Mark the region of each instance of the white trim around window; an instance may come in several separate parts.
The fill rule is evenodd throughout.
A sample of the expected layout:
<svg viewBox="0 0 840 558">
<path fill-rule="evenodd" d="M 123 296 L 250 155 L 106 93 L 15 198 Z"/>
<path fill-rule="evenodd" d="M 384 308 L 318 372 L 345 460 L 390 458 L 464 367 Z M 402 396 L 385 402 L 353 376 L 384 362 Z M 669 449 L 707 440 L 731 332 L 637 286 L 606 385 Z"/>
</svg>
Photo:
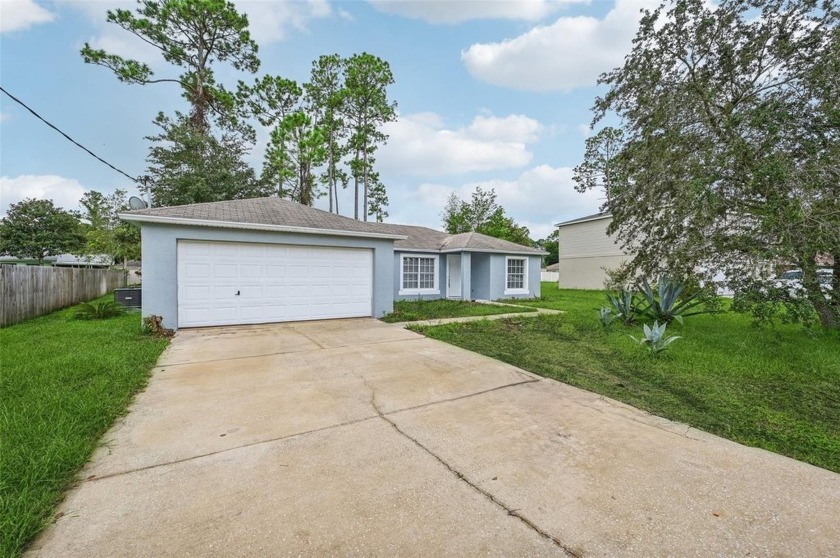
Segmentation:
<svg viewBox="0 0 840 558">
<path fill-rule="evenodd" d="M 528 281 L 528 274 L 529 262 L 527 257 L 518 257 L 506 256 L 505 261 L 505 286 L 504 295 L 529 294 Z"/>
<path fill-rule="evenodd" d="M 400 260 L 399 295 L 421 295 L 426 294 L 433 295 L 440 294 L 439 285 L 439 256 L 428 254 L 401 254 Z"/>
</svg>

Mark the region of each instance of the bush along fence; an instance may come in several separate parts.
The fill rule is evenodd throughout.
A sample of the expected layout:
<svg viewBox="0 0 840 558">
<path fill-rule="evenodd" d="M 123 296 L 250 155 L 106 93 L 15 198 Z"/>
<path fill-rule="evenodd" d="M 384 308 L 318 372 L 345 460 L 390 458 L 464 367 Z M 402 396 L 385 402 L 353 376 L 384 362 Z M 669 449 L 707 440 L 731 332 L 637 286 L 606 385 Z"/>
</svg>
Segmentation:
<svg viewBox="0 0 840 558">
<path fill-rule="evenodd" d="M 81 302 L 90 300 L 103 295 L 116 288 L 126 286 L 126 272 L 118 270 L 24 266 L 0 266 L 0 327 L 5 327 Z"/>
</svg>

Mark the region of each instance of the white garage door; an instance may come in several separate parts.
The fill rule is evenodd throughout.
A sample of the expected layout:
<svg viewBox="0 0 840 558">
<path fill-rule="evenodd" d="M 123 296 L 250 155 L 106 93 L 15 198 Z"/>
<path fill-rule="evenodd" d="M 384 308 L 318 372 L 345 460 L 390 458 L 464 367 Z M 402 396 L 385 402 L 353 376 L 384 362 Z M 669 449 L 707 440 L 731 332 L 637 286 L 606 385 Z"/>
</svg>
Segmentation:
<svg viewBox="0 0 840 558">
<path fill-rule="evenodd" d="M 179 241 L 177 254 L 178 308 L 178 326 L 183 327 L 259 323 L 367 316 L 372 315 L 372 250 L 325 247 L 216 242 Z"/>
</svg>

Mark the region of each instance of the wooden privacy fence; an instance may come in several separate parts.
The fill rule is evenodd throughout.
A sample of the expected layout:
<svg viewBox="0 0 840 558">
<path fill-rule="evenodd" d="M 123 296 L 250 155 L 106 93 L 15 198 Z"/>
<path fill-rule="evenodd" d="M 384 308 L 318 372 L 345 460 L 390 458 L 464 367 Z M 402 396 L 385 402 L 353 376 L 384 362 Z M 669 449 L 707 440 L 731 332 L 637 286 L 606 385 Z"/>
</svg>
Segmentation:
<svg viewBox="0 0 840 558">
<path fill-rule="evenodd" d="M 1 265 L 0 270 L 0 327 L 11 325 L 81 302 L 90 300 L 103 295 L 116 288 L 126 286 L 126 275 L 123 271 L 99 269 L 28 266 L 11 266 Z"/>
</svg>

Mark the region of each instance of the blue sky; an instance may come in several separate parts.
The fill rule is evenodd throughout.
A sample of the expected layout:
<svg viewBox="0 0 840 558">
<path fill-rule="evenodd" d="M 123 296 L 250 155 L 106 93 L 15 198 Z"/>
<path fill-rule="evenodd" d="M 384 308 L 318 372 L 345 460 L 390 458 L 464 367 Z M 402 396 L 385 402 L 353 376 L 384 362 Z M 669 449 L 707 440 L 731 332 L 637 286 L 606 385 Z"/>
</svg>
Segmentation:
<svg viewBox="0 0 840 558">
<path fill-rule="evenodd" d="M 390 221 L 440 227 L 440 214 L 447 196 L 453 191 L 466 198 L 476 186 L 495 189 L 509 216 L 530 228 L 535 239 L 549 234 L 552 224 L 598 210 L 600 193 L 575 193 L 570 170 L 581 161 L 598 74 L 620 64 L 630 45 L 641 7 L 653 7 L 652 0 L 393 1 L 239 1 L 234 2 L 250 17 L 252 34 L 260 45 L 261 74 L 277 74 L 305 82 L 312 62 L 320 54 L 370 52 L 390 62 L 396 81 L 388 93 L 398 104 L 399 120 L 385 126 L 391 140 L 378 153 L 378 166 L 390 197 Z M 0 0 L 0 84 L 83 144 L 132 176 L 144 174 L 149 143 L 143 137 L 156 132 L 151 122 L 158 111 L 186 110 L 175 84 L 137 86 L 120 83 L 107 69 L 84 64 L 78 53 L 84 42 L 150 63 L 160 78 L 174 73 L 150 49 L 104 19 L 109 8 L 134 6 L 134 1 Z M 48 197 L 67 209 L 77 209 L 79 196 L 86 190 L 134 189 L 130 181 L 88 156 L 3 95 L 0 104 L 0 212 L 23 197 Z M 249 161 L 259 170 L 267 131 L 261 130 Z M 342 193 L 341 212 L 346 215 L 353 209 L 349 190 Z M 244 77 L 224 69 L 222 79 L 233 80 Z"/>
</svg>

